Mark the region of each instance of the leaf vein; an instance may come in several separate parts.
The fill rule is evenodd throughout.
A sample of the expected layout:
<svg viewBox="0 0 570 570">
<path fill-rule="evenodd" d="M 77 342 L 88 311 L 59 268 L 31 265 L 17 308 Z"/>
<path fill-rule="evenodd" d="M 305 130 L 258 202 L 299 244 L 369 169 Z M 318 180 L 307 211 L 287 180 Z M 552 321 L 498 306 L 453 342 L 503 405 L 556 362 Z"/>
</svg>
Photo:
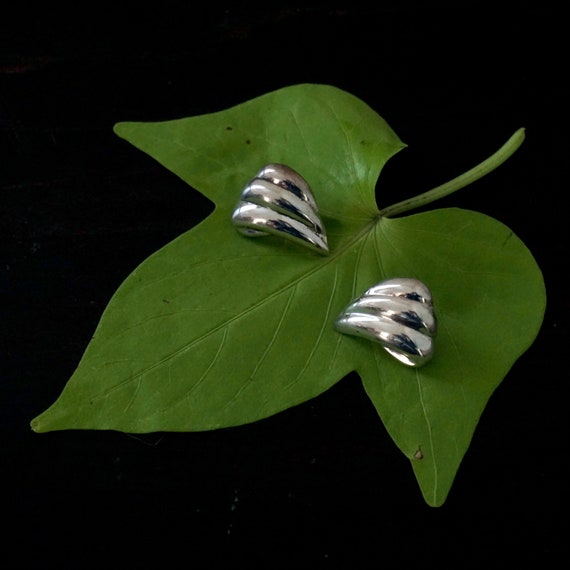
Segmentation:
<svg viewBox="0 0 570 570">
<path fill-rule="evenodd" d="M 285 390 L 289 390 L 294 385 L 298 382 L 308 367 L 319 345 L 324 333 L 327 324 L 328 324 L 332 308 L 333 300 L 337 285 L 338 279 L 338 263 L 335 268 L 335 275 L 328 303 L 326 312 L 323 319 L 321 327 L 310 353 L 305 362 L 302 368 L 295 378 L 285 386 Z"/>
<path fill-rule="evenodd" d="M 184 397 L 184 401 L 188 401 L 197 388 L 201 385 L 213 367 L 222 351 L 225 345 L 228 331 L 228 327 L 223 328 L 223 335 L 215 355 L 214 356 L 205 370 L 201 375 L 197 382 L 193 384 L 191 388 L 185 393 Z"/>
<path fill-rule="evenodd" d="M 224 327 L 222 338 L 215 354 L 198 380 L 185 392 L 181 398 L 172 405 L 156 410 L 145 418 L 147 421 L 158 414 L 163 413 L 167 410 L 171 410 L 176 408 L 184 402 L 188 402 L 192 395 L 205 380 L 210 371 L 213 367 L 222 351 L 226 341 L 228 331 L 228 327 Z"/>
<path fill-rule="evenodd" d="M 435 503 L 437 499 L 438 479 L 438 471 L 434 447 L 432 428 L 428 413 L 425 405 L 422 388 L 420 371 L 416 371 L 416 380 L 418 388 L 418 394 L 420 403 L 424 417 L 428 434 L 432 462 L 434 474 L 433 499 Z"/>
<path fill-rule="evenodd" d="M 355 145 L 351 144 L 349 135 L 347 129 L 343 125 L 342 117 L 340 117 L 332 105 L 329 104 L 328 107 L 335 119 L 337 124 L 339 125 L 344 137 L 347 149 L 347 153 L 350 157 L 350 160 L 347 159 L 347 164 L 350 164 L 352 172 L 352 180 L 358 180 L 356 165 Z M 366 198 L 362 193 L 362 189 L 360 185 L 357 186 L 358 191 L 358 195 L 360 199 L 358 203 L 359 208 L 365 215 L 367 211 Z M 358 127 L 359 123 L 355 123 L 354 128 Z"/>
<path fill-rule="evenodd" d="M 279 321 L 270 341 L 264 350 L 253 369 L 249 377 L 240 387 L 233 397 L 225 404 L 223 409 L 225 410 L 235 402 L 243 392 L 252 382 L 258 370 L 276 341 L 283 324 L 285 318 L 289 310 L 296 291 L 296 284 L 292 290 L 288 298 Z"/>
</svg>

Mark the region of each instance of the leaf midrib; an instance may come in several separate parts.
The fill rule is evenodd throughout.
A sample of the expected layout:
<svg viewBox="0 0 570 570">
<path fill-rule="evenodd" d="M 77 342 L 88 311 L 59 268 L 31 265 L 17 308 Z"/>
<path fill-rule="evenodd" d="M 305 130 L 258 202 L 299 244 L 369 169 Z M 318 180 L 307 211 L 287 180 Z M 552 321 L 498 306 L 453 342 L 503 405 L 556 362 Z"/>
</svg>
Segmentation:
<svg viewBox="0 0 570 570">
<path fill-rule="evenodd" d="M 229 326 L 234 322 L 242 318 L 250 312 L 259 308 L 284 292 L 295 286 L 300 282 L 308 278 L 316 272 L 339 260 L 345 253 L 348 250 L 357 243 L 368 236 L 380 219 L 378 216 L 371 220 L 358 232 L 334 253 L 324 258 L 322 263 L 320 263 L 263 299 L 246 308 L 230 318 L 218 324 L 197 338 L 193 339 L 151 365 L 141 369 L 108 388 L 104 392 L 93 396 L 92 401 L 104 398 L 115 391 L 120 389 L 130 382 L 134 381 L 138 378 L 143 376 L 173 359 L 183 354 L 197 344 L 222 329 Z"/>
<path fill-rule="evenodd" d="M 420 371 L 416 370 L 416 380 L 418 391 L 419 400 L 426 425 L 432 461 L 431 462 L 433 469 L 434 478 L 433 491 L 433 501 L 437 501 L 438 483 L 438 470 L 434 446 L 431 423 L 427 409 L 424 402 L 423 394 L 420 377 L 421 377 Z"/>
</svg>

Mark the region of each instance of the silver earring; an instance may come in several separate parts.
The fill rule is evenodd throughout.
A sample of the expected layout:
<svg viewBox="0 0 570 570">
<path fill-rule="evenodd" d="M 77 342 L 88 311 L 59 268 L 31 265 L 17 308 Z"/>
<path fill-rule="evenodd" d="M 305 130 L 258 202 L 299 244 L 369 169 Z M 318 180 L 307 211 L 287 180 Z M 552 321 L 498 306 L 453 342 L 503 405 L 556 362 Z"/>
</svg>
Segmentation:
<svg viewBox="0 0 570 570">
<path fill-rule="evenodd" d="M 380 282 L 367 290 L 344 310 L 335 321 L 335 329 L 339 332 L 364 338 L 381 344 L 387 352 L 405 365 L 419 367 L 425 364 L 432 358 L 434 351 L 434 340 L 437 330 L 437 321 L 434 311 L 431 293 L 427 286 L 417 279 L 409 278 L 396 278 Z"/>
<path fill-rule="evenodd" d="M 240 233 L 249 237 L 259 237 L 273 234 L 302 245 L 322 255 L 327 255 L 329 251 L 326 233 L 318 212 L 317 205 L 310 188 L 304 178 L 291 168 L 285 165 L 276 163 L 264 166 L 243 190 L 232 215 L 232 222 Z"/>
</svg>

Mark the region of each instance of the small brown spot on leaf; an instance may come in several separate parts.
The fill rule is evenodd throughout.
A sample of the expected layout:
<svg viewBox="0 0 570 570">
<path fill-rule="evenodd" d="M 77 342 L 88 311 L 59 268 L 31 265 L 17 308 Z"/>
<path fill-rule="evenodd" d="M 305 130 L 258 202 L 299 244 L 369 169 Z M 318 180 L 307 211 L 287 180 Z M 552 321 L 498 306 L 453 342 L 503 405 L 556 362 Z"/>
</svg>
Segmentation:
<svg viewBox="0 0 570 570">
<path fill-rule="evenodd" d="M 247 145 L 251 144 L 251 140 L 249 139 L 248 138 L 245 142 L 247 143 L 245 144 L 249 144 Z"/>
<path fill-rule="evenodd" d="M 417 448 L 419 449 L 414 453 L 414 456 L 413 456 L 415 460 L 422 460 L 424 456 L 423 455 L 423 451 L 422 453 L 421 448 Z"/>
<path fill-rule="evenodd" d="M 233 130 L 231 126 L 227 126 L 226 129 L 228 131 L 229 131 Z"/>
</svg>

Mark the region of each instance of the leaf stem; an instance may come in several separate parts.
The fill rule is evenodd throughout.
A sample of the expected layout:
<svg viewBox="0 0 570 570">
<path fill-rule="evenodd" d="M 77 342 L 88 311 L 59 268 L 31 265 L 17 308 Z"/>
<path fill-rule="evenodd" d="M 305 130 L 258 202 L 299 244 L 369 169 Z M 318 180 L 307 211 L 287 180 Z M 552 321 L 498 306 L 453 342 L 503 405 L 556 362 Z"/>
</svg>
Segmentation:
<svg viewBox="0 0 570 570">
<path fill-rule="evenodd" d="M 507 141 L 507 142 L 492 155 L 476 166 L 455 178 L 426 192 L 409 199 L 405 200 L 382 209 L 379 214 L 382 217 L 396 216 L 410 210 L 423 206 L 448 195 L 476 181 L 495 169 L 509 158 L 521 145 L 525 137 L 525 128 L 519 128 Z"/>
</svg>

